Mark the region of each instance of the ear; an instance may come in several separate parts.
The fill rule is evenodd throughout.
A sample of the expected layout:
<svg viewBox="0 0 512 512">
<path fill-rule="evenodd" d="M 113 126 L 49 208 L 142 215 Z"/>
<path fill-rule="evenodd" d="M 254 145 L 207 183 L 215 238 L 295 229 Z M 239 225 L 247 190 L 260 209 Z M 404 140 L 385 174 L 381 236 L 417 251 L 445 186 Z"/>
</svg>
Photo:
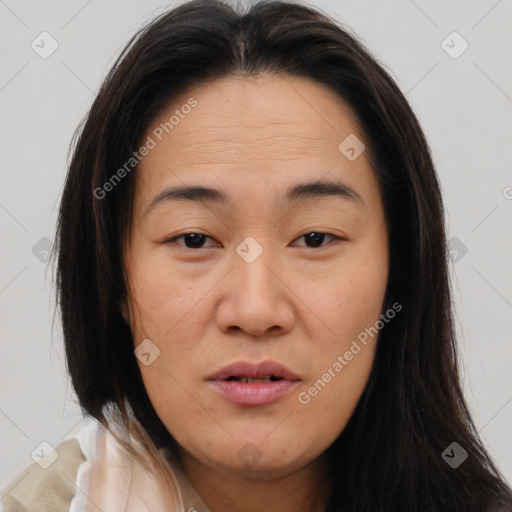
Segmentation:
<svg viewBox="0 0 512 512">
<path fill-rule="evenodd" d="M 119 307 L 122 315 L 127 325 L 130 325 L 130 321 L 129 308 L 128 308 L 126 300 L 119 302 Z"/>
</svg>

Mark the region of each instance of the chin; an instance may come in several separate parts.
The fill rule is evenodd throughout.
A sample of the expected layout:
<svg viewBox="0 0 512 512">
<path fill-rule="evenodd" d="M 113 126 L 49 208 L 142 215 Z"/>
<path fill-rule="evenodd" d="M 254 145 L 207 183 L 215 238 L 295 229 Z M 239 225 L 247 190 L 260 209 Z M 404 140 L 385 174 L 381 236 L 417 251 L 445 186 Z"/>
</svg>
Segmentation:
<svg viewBox="0 0 512 512">
<path fill-rule="evenodd" d="M 271 480 L 289 475 L 305 467 L 320 455 L 325 447 L 321 446 L 306 446 L 297 434 L 282 432 L 279 436 L 275 433 L 268 435 L 271 430 L 260 429 L 258 433 L 247 433 L 235 435 L 228 440 L 212 440 L 206 447 L 196 445 L 196 457 L 204 463 L 215 468 L 233 471 L 237 473 Z M 215 445 L 216 449 L 212 449 Z"/>
</svg>

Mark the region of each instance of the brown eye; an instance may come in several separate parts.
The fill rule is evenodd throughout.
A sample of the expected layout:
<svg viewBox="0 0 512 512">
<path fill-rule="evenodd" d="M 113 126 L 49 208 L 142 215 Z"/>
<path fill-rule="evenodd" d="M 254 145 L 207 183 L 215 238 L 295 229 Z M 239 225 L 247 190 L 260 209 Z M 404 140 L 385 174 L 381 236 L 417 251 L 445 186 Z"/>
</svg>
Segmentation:
<svg viewBox="0 0 512 512">
<path fill-rule="evenodd" d="M 172 238 L 167 241 L 169 243 L 176 243 L 176 240 L 183 239 L 185 248 L 194 249 L 199 249 L 203 248 L 204 243 L 207 238 L 212 238 L 208 236 L 200 233 L 186 233 Z M 177 245 L 182 245 L 181 243 Z"/>
<path fill-rule="evenodd" d="M 333 240 L 340 240 L 342 239 L 334 235 L 328 233 L 316 232 L 312 232 L 302 235 L 297 240 L 303 237 L 306 242 L 306 247 L 310 248 L 314 248 L 321 247 L 326 237 L 330 237 Z"/>
</svg>

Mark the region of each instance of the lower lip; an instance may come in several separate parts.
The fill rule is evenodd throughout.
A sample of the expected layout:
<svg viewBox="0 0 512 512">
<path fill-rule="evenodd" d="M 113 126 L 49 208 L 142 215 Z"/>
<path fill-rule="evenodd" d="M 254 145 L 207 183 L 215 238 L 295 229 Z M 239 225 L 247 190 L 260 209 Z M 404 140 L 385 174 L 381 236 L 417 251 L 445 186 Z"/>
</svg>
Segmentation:
<svg viewBox="0 0 512 512">
<path fill-rule="evenodd" d="M 210 381 L 214 388 L 226 398 L 232 402 L 239 405 L 263 405 L 272 403 L 276 401 L 287 394 L 299 384 L 299 381 L 291 381 L 282 379 L 278 381 L 253 383 L 245 383 L 237 381 L 215 380 Z"/>
</svg>

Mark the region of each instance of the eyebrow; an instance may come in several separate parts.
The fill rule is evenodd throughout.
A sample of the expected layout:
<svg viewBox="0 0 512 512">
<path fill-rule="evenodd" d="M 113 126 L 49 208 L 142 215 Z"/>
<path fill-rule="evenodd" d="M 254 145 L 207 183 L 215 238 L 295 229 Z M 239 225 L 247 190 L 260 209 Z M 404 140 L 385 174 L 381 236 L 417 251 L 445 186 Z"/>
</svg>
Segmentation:
<svg viewBox="0 0 512 512">
<path fill-rule="evenodd" d="M 364 203 L 361 197 L 355 190 L 344 184 L 336 181 L 321 180 L 310 182 L 297 184 L 290 187 L 285 192 L 284 199 L 290 202 L 299 199 L 304 199 L 331 196 L 339 197 L 364 207 Z M 175 186 L 164 189 L 151 200 L 144 214 L 145 216 L 158 205 L 165 201 L 176 200 L 182 200 L 214 203 L 223 205 L 228 203 L 232 200 L 229 195 L 222 191 L 214 188 L 197 185 L 195 186 Z"/>
</svg>

